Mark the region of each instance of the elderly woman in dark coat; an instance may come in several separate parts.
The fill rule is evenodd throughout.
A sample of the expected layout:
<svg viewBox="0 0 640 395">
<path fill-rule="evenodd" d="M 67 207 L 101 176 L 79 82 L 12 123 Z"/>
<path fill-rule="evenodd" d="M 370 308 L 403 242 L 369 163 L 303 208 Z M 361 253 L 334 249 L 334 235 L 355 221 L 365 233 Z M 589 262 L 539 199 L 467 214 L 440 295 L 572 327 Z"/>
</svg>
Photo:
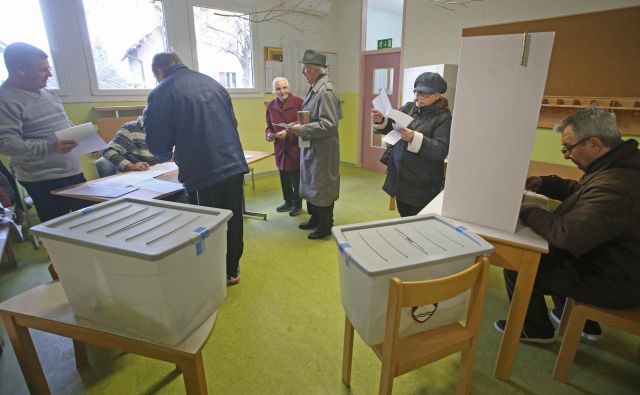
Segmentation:
<svg viewBox="0 0 640 395">
<path fill-rule="evenodd" d="M 414 83 L 415 101 L 407 103 L 399 109 L 415 119 L 405 128 L 398 128 L 402 138 L 393 146 L 391 155 L 387 163 L 388 168 L 383 190 L 396 199 L 399 213 L 404 217 L 418 214 L 441 190 L 444 173 L 444 160 L 448 154 L 451 123 L 451 114 L 448 108 L 448 101 L 440 95 L 446 91 L 448 83 L 437 73 L 426 72 L 418 76 Z M 393 130 L 393 119 L 385 118 L 379 111 L 374 109 L 372 115 L 376 132 L 386 134 Z"/>
<path fill-rule="evenodd" d="M 266 112 L 266 122 L 267 126 L 265 132 L 267 141 L 274 142 L 274 146 L 276 165 L 279 171 L 284 203 L 277 207 L 275 211 L 282 212 L 288 211 L 290 216 L 297 216 L 301 211 L 301 199 L 299 191 L 300 177 L 300 149 L 298 143 L 298 137 L 283 127 L 276 124 L 289 124 L 297 122 L 297 113 L 302 105 L 302 98 L 290 94 L 288 80 L 283 77 L 276 77 L 273 81 L 273 93 L 277 97 L 268 104 Z"/>
</svg>

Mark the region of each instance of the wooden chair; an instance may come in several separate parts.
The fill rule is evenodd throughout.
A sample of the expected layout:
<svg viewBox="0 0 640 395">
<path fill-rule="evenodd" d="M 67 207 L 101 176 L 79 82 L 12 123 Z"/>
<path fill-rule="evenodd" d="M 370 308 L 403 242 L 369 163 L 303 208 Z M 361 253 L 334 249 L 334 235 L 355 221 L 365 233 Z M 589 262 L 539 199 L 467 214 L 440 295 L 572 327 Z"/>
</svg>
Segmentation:
<svg viewBox="0 0 640 395">
<path fill-rule="evenodd" d="M 415 282 L 403 282 L 395 277 L 390 280 L 386 325 L 384 343 L 371 347 L 382 362 L 379 394 L 392 394 L 393 378 L 454 353 L 461 351 L 462 355 L 457 390 L 457 394 L 465 394 L 469 391 L 478 339 L 481 315 L 484 301 L 489 261 L 487 257 L 478 257 L 471 267 L 461 272 L 439 279 Z M 399 328 L 401 308 L 432 304 L 446 300 L 467 291 L 471 290 L 465 325 L 455 323 L 405 337 L 399 337 Z M 345 385 L 350 386 L 354 327 L 346 317 L 344 340 L 342 378 Z"/>
<path fill-rule="evenodd" d="M 630 333 L 640 336 L 640 307 L 631 309 L 610 309 L 597 307 L 567 298 L 558 332 L 563 338 L 561 346 L 558 354 L 553 372 L 553 378 L 563 382 L 568 382 L 570 372 L 581 336 L 585 321 L 589 319 L 605 325 L 611 326 Z"/>
</svg>

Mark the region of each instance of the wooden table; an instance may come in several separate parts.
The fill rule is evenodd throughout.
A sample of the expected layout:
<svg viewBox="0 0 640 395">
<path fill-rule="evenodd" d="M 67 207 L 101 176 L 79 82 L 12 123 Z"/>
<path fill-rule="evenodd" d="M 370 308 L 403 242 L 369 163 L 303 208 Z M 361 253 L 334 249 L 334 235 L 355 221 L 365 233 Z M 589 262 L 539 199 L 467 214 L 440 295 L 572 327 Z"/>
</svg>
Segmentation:
<svg viewBox="0 0 640 395">
<path fill-rule="evenodd" d="M 504 332 L 494 373 L 497 378 L 504 380 L 509 379 L 520 339 L 520 335 L 522 330 L 540 260 L 542 254 L 548 253 L 548 244 L 546 240 L 529 228 L 518 222 L 515 234 L 457 220 L 453 220 L 478 234 L 493 245 L 495 249 L 490 258 L 490 264 L 516 271 L 518 274 L 507 319 L 507 324 Z M 442 192 L 419 213 L 421 214 L 434 213 L 441 215 L 444 191 Z"/>
<path fill-rule="evenodd" d="M 76 366 L 80 368 L 88 364 L 86 343 L 119 350 L 169 362 L 175 363 L 178 370 L 182 372 L 187 394 L 208 394 L 201 352 L 214 328 L 217 312 L 213 313 L 204 323 L 178 345 L 171 347 L 155 344 L 143 339 L 114 334 L 96 324 L 84 321 L 75 317 L 60 283 L 55 282 L 40 285 L 1 303 L 0 313 L 30 392 L 34 394 L 51 394 L 28 328 L 44 331 L 73 339 L 76 362 Z"/>
<path fill-rule="evenodd" d="M 50 193 L 56 195 L 97 202 L 101 202 L 110 200 L 110 198 L 99 196 L 80 194 L 72 194 L 65 191 L 85 183 L 78 184 L 54 190 Z M 172 195 L 177 192 L 164 193 L 140 188 L 123 196 L 140 199 L 161 199 Z M 274 155 L 274 152 L 254 151 L 244 151 L 245 156 L 252 156 L 246 159 L 248 165 L 250 165 Z M 174 170 L 156 177 L 156 179 L 177 183 L 179 184 L 178 175 L 178 170 Z M 244 194 L 243 192 L 243 215 L 247 217 L 267 219 L 267 214 L 248 211 L 245 209 Z M 112 176 L 89 181 L 85 184 L 94 184 L 98 182 L 103 181 L 108 178 L 118 177 L 120 175 L 117 174 Z"/>
</svg>

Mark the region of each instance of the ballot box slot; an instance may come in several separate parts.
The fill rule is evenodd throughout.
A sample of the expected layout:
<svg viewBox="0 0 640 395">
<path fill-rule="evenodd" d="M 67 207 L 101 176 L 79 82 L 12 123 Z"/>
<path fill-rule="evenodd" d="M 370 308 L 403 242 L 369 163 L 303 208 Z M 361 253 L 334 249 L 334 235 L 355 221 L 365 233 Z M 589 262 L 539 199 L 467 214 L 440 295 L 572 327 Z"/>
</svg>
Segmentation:
<svg viewBox="0 0 640 395">
<path fill-rule="evenodd" d="M 128 204 L 110 211 L 98 216 L 93 217 L 81 222 L 69 226 L 68 229 L 71 230 L 91 223 L 113 215 L 122 212 L 134 206 L 132 204 Z M 58 226 L 63 223 L 68 221 L 62 221 L 57 223 Z M 72 221 L 77 218 L 71 218 L 68 222 Z M 85 218 L 84 217 L 79 218 Z"/>
<path fill-rule="evenodd" d="M 140 219 L 134 222 L 117 229 L 105 235 L 105 237 L 110 237 L 117 234 L 135 227 L 140 225 L 164 213 L 166 211 L 164 210 L 160 210 L 156 212 Z"/>
<path fill-rule="evenodd" d="M 156 238 L 146 242 L 147 247 L 148 246 L 159 241 L 164 238 L 183 228 L 201 218 L 199 217 L 201 216 L 196 216 L 196 217 L 179 226 L 168 231 L 164 234 Z"/>
<path fill-rule="evenodd" d="M 143 230 L 138 233 L 131 236 L 123 240 L 126 242 L 128 242 L 134 239 L 147 234 L 149 231 L 165 225 L 173 221 L 177 218 L 183 215 L 183 213 L 179 213 L 157 224 L 154 224 L 150 227 Z"/>
</svg>

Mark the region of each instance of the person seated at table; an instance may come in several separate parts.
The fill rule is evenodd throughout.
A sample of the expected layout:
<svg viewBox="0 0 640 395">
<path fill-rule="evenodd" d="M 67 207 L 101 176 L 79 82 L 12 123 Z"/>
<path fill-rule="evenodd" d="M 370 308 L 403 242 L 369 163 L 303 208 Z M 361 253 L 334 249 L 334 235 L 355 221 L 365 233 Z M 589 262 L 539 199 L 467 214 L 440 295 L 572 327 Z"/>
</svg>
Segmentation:
<svg viewBox="0 0 640 395">
<path fill-rule="evenodd" d="M 148 148 L 146 142 L 146 136 L 143 126 L 143 115 L 136 120 L 126 123 L 120 127 L 111 141 L 108 148 L 103 151 L 102 157 L 95 164 L 99 177 L 103 177 L 114 174 L 119 171 L 121 172 L 132 171 L 143 171 L 156 164 L 167 161 L 171 157 L 159 158 L 153 155 Z"/>
<path fill-rule="evenodd" d="M 300 179 L 300 149 L 298 143 L 298 136 L 288 132 L 284 127 L 276 125 L 283 123 L 289 124 L 297 122 L 297 113 L 301 108 L 303 99 L 290 93 L 288 80 L 283 77 L 276 77 L 273 81 L 273 94 L 277 97 L 268 104 L 266 112 L 266 140 L 274 143 L 275 160 L 279 172 L 284 203 L 276 208 L 276 212 L 284 212 L 288 211 L 290 216 L 295 216 L 301 213 L 302 205 L 299 191 Z"/>
<path fill-rule="evenodd" d="M 520 340 L 544 343 L 554 342 L 554 328 L 547 311 L 544 295 L 552 295 L 555 307 L 550 313 L 552 320 L 560 322 L 566 296 L 599 307 L 624 309 L 640 306 L 640 203 L 640 153 L 637 140 L 622 141 L 614 113 L 593 107 L 575 112 L 556 126 L 556 130 L 562 132 L 562 154 L 585 173 L 579 182 L 554 176 L 529 177 L 524 188 L 563 202 L 551 213 L 542 208 L 524 203 L 520 210 L 520 219 L 549 242 L 549 254 L 542 255 Z M 597 340 L 603 334 L 597 322 L 587 321 L 581 336 L 590 340 Z M 511 298 L 517 277 L 517 272 L 505 269 L 504 276 L 509 299 Z M 495 321 L 496 330 L 503 332 L 507 321 Z"/>
</svg>

